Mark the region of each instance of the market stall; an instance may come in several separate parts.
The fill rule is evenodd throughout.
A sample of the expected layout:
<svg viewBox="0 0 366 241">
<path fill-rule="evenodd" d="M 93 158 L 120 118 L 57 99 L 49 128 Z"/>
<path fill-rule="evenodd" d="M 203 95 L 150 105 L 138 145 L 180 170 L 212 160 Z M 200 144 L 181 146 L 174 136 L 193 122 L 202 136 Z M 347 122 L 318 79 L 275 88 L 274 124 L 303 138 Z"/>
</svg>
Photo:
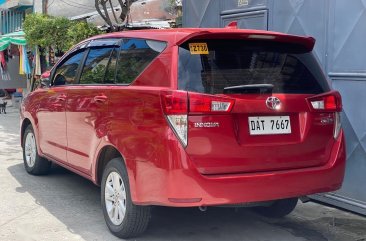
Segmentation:
<svg viewBox="0 0 366 241">
<path fill-rule="evenodd" d="M 27 54 L 27 43 L 24 36 L 24 32 L 19 31 L 0 36 L 0 89 L 18 89 L 18 92 L 13 94 L 13 101 L 15 106 L 20 101 L 21 97 L 23 91 L 19 91 L 23 89 L 26 93 L 26 91 L 30 85 L 29 83 L 31 71 L 31 66 L 30 61 L 32 54 L 29 50 Z"/>
</svg>

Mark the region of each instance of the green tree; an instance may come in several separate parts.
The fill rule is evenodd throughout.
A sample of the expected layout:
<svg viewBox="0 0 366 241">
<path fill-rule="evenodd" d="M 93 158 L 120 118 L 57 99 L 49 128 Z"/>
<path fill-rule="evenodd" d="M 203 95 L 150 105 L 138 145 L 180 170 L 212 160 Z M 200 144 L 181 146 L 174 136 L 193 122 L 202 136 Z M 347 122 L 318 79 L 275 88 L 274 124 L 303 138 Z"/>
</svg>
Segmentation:
<svg viewBox="0 0 366 241">
<path fill-rule="evenodd" d="M 69 48 L 83 40 L 88 38 L 102 33 L 102 31 L 100 30 L 95 26 L 91 24 L 84 22 L 78 22 L 76 23 L 71 25 L 68 30 L 67 32 L 68 40 L 68 48 Z"/>
<path fill-rule="evenodd" d="M 64 17 L 50 17 L 49 19 L 50 29 L 48 34 L 49 34 L 48 38 L 50 38 L 52 42 L 49 46 L 51 45 L 55 46 L 57 52 L 64 52 L 68 50 L 69 48 L 69 44 L 68 29 L 72 26 L 72 22 L 68 19 Z"/>
<path fill-rule="evenodd" d="M 45 15 L 41 14 L 30 14 L 28 15 L 27 15 L 23 24 L 23 28 L 27 42 L 29 45 L 33 46 L 37 45 L 43 47 L 48 46 L 52 44 L 52 40 L 48 37 L 49 35 L 49 17 Z"/>
<path fill-rule="evenodd" d="M 35 46 L 37 45 L 41 48 L 46 48 L 50 46 L 54 47 L 59 54 L 66 51 L 71 47 L 82 40 L 101 33 L 101 31 L 94 26 L 85 22 L 74 22 L 64 17 L 52 17 L 47 15 L 34 13 L 27 15 L 23 24 L 23 29 L 25 33 L 25 37 L 27 41 L 30 46 Z"/>
<path fill-rule="evenodd" d="M 25 37 L 27 41 L 30 46 L 35 46 L 37 45 L 42 48 L 45 48 L 52 45 L 59 51 L 62 52 L 66 50 L 68 45 L 67 34 L 68 29 L 71 25 L 71 21 L 66 18 L 62 17 L 52 17 L 42 14 L 38 14 L 36 13 L 27 15 L 23 24 L 23 29 L 25 33 Z"/>
</svg>

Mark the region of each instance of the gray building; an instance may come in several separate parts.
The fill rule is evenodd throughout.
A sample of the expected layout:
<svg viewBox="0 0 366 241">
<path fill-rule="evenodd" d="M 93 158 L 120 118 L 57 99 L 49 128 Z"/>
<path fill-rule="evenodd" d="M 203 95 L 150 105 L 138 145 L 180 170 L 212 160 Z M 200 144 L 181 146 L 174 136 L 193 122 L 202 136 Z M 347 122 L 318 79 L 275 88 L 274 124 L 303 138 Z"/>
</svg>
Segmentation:
<svg viewBox="0 0 366 241">
<path fill-rule="evenodd" d="M 342 116 L 342 124 L 346 133 L 347 149 L 347 166 L 343 187 L 337 192 L 313 196 L 313 198 L 341 207 L 361 213 L 366 214 L 366 189 L 363 184 L 366 180 L 366 112 L 363 107 L 366 97 L 366 9 L 366 0 L 266 0 L 184 0 L 183 5 L 183 27 L 223 27 L 232 21 L 238 21 L 238 28 L 261 29 L 303 35 L 309 35 L 316 38 L 315 53 L 330 79 L 334 88 L 342 93 L 344 109 Z"/>
</svg>

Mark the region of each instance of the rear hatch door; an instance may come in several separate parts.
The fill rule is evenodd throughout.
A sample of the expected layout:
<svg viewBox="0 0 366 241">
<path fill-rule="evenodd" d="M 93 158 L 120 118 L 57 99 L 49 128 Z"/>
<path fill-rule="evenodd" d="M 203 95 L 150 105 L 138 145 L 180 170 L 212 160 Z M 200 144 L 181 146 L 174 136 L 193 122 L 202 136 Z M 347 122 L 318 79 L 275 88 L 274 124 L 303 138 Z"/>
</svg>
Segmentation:
<svg viewBox="0 0 366 241">
<path fill-rule="evenodd" d="M 180 45 L 179 50 L 179 64 L 178 89 L 188 91 L 189 106 L 188 123 L 188 142 L 186 151 L 200 172 L 204 174 L 219 174 L 257 172 L 294 169 L 324 165 L 328 161 L 334 141 L 333 135 L 334 127 L 334 113 L 327 111 L 315 111 L 310 101 L 317 96 L 332 95 L 328 82 L 314 57 L 309 49 L 300 44 L 288 43 L 257 39 L 214 39 L 202 38 L 192 39 Z M 227 99 L 233 100 L 232 105 L 225 111 L 217 111 L 203 110 L 196 106 L 210 98 L 219 106 Z"/>
</svg>

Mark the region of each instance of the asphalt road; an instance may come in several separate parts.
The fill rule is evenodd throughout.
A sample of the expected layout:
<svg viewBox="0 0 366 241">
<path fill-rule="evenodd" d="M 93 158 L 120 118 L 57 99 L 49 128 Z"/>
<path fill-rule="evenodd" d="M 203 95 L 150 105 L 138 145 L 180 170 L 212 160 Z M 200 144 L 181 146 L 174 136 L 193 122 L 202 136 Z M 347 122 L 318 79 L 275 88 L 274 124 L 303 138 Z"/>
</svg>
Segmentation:
<svg viewBox="0 0 366 241">
<path fill-rule="evenodd" d="M 0 240 L 119 240 L 110 234 L 105 224 L 100 205 L 100 189 L 87 180 L 72 173 L 60 167 L 54 166 L 49 176 L 31 176 L 26 173 L 23 167 L 21 149 L 19 145 L 19 116 L 15 108 L 9 107 L 7 115 L 0 114 Z M 144 240 L 148 241 L 161 240 L 186 240 L 203 241 L 207 240 L 242 241 L 268 241 L 272 240 L 285 241 L 314 241 L 337 240 L 341 241 L 366 240 L 366 218 L 351 213 L 309 202 L 305 204 L 300 203 L 292 214 L 283 219 L 270 219 L 259 216 L 247 209 L 217 208 L 210 208 L 205 212 L 201 212 L 197 209 L 157 207 L 153 209 L 153 217 L 146 233 L 141 237 L 133 240 Z"/>
</svg>

